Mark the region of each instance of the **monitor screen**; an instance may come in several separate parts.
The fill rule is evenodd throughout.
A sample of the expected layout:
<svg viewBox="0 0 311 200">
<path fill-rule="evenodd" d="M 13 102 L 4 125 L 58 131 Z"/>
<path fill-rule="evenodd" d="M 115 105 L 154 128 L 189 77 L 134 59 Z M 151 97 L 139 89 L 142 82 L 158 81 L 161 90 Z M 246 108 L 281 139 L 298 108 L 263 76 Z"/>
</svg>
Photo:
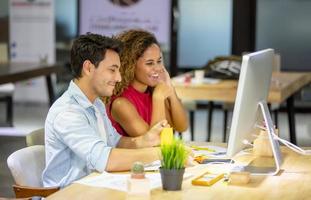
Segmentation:
<svg viewBox="0 0 311 200">
<path fill-rule="evenodd" d="M 269 91 L 272 73 L 272 69 L 274 53 L 274 49 L 268 49 L 259 51 L 245 55 L 243 56 L 241 69 L 239 79 L 237 92 L 233 114 L 231 128 L 229 138 L 227 154 L 229 158 L 233 156 L 240 151 L 245 148 L 246 144 L 243 143 L 244 140 L 253 141 L 254 139 L 253 134 L 255 130 L 255 125 L 257 117 L 258 105 L 259 101 L 266 101 L 269 93 Z"/>
</svg>

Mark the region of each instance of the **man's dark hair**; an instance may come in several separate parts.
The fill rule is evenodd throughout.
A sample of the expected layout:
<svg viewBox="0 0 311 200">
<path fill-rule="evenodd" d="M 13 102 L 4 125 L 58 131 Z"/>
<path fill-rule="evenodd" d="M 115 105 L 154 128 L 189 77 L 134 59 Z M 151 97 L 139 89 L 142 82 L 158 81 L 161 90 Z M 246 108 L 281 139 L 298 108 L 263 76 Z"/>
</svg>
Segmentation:
<svg viewBox="0 0 311 200">
<path fill-rule="evenodd" d="M 71 68 L 74 78 L 80 78 L 82 69 L 83 63 L 85 60 L 89 60 L 97 67 L 100 62 L 105 58 L 105 56 L 107 49 L 108 49 L 118 52 L 116 53 L 120 53 L 122 44 L 121 42 L 113 38 L 108 37 L 97 34 L 88 33 L 85 35 L 81 35 L 76 39 L 74 40 L 73 45 L 71 49 Z"/>
</svg>

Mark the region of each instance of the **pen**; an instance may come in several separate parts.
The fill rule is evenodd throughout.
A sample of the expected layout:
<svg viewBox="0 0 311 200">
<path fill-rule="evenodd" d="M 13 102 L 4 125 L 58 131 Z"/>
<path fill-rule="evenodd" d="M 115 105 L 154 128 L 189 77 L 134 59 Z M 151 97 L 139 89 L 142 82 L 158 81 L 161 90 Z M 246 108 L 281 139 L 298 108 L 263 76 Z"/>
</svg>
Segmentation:
<svg viewBox="0 0 311 200">
<path fill-rule="evenodd" d="M 211 152 L 215 152 L 215 150 L 207 147 L 202 147 L 194 145 L 189 146 L 195 150 L 205 150 Z"/>
</svg>

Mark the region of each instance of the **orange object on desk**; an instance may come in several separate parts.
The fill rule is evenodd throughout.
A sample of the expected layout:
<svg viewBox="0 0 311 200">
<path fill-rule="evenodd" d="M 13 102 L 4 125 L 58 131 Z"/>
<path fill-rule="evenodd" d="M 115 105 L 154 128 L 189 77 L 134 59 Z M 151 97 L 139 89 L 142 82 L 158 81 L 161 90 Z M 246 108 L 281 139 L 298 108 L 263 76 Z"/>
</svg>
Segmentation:
<svg viewBox="0 0 311 200">
<path fill-rule="evenodd" d="M 204 160 L 208 158 L 207 156 L 201 155 L 200 156 L 196 156 L 194 159 L 194 161 L 198 162 L 199 164 L 203 164 Z"/>
</svg>

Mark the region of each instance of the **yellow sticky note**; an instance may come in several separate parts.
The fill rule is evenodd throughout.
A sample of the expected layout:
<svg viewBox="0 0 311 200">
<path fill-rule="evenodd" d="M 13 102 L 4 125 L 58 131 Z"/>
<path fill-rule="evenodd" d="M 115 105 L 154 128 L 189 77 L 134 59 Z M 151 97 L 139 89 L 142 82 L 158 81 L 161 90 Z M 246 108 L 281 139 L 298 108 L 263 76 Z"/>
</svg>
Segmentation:
<svg viewBox="0 0 311 200">
<path fill-rule="evenodd" d="M 161 132 L 161 145 L 164 145 L 171 144 L 174 138 L 173 133 L 173 129 L 171 128 L 163 128 Z"/>
</svg>

